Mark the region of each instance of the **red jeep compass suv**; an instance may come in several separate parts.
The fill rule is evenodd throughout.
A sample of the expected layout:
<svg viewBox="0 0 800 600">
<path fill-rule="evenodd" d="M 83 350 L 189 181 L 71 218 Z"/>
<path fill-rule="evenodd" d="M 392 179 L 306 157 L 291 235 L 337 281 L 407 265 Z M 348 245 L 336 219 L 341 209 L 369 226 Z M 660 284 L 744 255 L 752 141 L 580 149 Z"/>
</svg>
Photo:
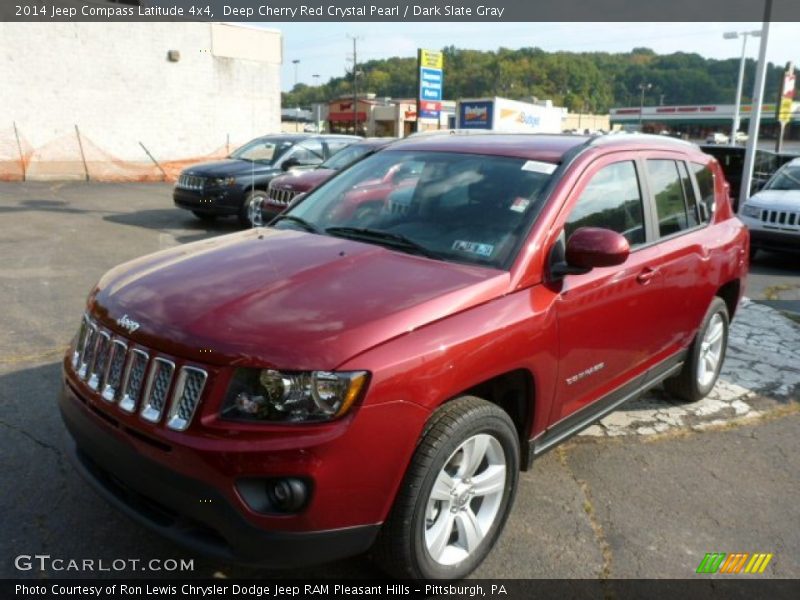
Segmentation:
<svg viewBox="0 0 800 600">
<path fill-rule="evenodd" d="M 266 227 L 177 247 L 130 262 L 107 273 L 91 292 L 79 332 L 65 360 L 60 409 L 75 442 L 76 465 L 100 493 L 130 515 L 176 541 L 226 559 L 277 567 L 327 561 L 373 549 L 375 558 L 391 574 L 423 578 L 461 578 L 474 569 L 496 543 L 513 503 L 519 473 L 537 456 L 660 381 L 679 399 L 697 401 L 713 388 L 725 354 L 729 324 L 744 288 L 748 256 L 748 232 L 732 213 L 719 164 L 690 143 L 650 136 L 453 135 L 411 139 L 394 144 L 327 181 Z M 361 184 L 398 170 L 415 174 L 369 198 L 370 211 L 338 210 Z"/>
</svg>

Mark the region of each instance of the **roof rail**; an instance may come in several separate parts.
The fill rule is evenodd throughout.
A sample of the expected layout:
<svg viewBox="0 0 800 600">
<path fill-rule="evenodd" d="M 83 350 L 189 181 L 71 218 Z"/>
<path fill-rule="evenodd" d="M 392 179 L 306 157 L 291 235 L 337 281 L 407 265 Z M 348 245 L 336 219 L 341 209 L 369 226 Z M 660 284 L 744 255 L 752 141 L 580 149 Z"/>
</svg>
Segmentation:
<svg viewBox="0 0 800 600">
<path fill-rule="evenodd" d="M 628 142 L 630 141 L 646 143 L 650 142 L 667 143 L 684 146 L 697 147 L 696 143 L 676 138 L 662 135 L 621 132 L 611 132 L 606 134 L 592 136 L 588 141 L 588 145 L 594 146 L 621 140 Z"/>
</svg>

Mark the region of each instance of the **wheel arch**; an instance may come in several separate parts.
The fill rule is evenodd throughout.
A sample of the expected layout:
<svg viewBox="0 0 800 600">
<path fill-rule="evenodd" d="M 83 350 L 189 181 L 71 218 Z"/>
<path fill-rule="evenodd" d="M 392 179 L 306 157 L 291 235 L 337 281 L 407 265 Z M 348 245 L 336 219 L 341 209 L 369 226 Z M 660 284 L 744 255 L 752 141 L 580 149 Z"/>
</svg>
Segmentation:
<svg viewBox="0 0 800 600">
<path fill-rule="evenodd" d="M 536 394 L 536 385 L 534 376 L 528 369 L 520 368 L 496 375 L 462 390 L 448 398 L 439 408 L 451 401 L 464 396 L 476 396 L 498 406 L 508 414 L 516 428 L 520 443 L 521 461 L 520 459 L 521 470 L 526 471 L 530 468 L 529 443 L 533 422 Z"/>
</svg>

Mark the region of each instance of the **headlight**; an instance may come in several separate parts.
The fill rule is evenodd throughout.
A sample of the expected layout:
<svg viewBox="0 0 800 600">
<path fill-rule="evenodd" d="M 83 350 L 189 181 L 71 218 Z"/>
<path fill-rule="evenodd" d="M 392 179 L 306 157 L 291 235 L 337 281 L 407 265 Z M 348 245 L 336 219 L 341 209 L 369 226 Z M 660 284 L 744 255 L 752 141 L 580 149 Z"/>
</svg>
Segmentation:
<svg viewBox="0 0 800 600">
<path fill-rule="evenodd" d="M 746 204 L 744 204 L 742 211 L 743 215 L 753 218 L 759 218 L 761 214 L 761 208 Z"/>
<path fill-rule="evenodd" d="M 302 372 L 289 372 L 240 368 L 235 372 L 228 389 L 221 413 L 224 419 L 270 422 L 302 422 L 325 421 L 342 416 L 350 409 L 361 394 L 367 381 L 367 373 L 362 371 L 352 372 L 330 372 L 324 371 Z"/>
<path fill-rule="evenodd" d="M 227 177 L 225 178 L 216 178 L 212 180 L 214 185 L 219 187 L 232 186 L 236 183 L 236 177 Z"/>
</svg>

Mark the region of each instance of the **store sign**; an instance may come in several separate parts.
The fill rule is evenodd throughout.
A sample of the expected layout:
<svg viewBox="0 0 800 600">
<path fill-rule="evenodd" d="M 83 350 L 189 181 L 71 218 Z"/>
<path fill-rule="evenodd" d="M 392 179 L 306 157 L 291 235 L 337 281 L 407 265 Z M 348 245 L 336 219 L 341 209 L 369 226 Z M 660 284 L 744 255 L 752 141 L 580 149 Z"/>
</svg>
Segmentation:
<svg viewBox="0 0 800 600">
<path fill-rule="evenodd" d="M 441 101 L 443 97 L 443 53 L 435 51 L 420 49 L 418 53 L 419 85 L 418 95 L 420 110 L 419 108 L 419 118 L 438 119 L 441 108 Z"/>
<path fill-rule="evenodd" d="M 793 101 L 795 94 L 795 87 L 796 81 L 793 64 L 790 62 L 784 75 L 777 111 L 777 120 L 784 125 L 788 123 L 791 119 Z"/>
<path fill-rule="evenodd" d="M 459 110 L 459 122 L 461 128 L 470 129 L 490 129 L 492 121 L 492 110 L 493 106 L 491 102 L 486 101 L 484 102 L 461 102 Z"/>
</svg>

